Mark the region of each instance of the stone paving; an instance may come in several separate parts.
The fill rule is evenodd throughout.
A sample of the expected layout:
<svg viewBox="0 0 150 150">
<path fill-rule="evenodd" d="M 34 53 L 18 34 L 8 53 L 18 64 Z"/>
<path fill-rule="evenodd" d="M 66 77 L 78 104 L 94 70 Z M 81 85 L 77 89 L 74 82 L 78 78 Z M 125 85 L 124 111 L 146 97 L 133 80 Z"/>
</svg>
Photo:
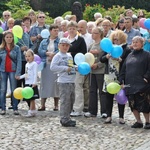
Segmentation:
<svg viewBox="0 0 150 150">
<path fill-rule="evenodd" d="M 114 105 L 113 115 L 113 119 L 112 124 L 107 125 L 103 123 L 104 119 L 99 116 L 95 118 L 86 118 L 83 116 L 74 118 L 77 122 L 77 127 L 62 127 L 59 122 L 59 112 L 53 112 L 53 99 L 48 99 L 46 103 L 47 110 L 42 112 L 38 112 L 37 116 L 33 118 L 27 118 L 23 116 L 27 111 L 28 108 L 25 102 L 22 101 L 19 105 L 19 111 L 21 115 L 17 116 L 14 116 L 12 110 L 7 110 L 7 114 L 4 116 L 0 116 L 0 150 L 150 150 L 150 130 L 140 129 L 133 129 L 130 127 L 135 121 L 133 116 L 128 106 L 126 106 L 125 114 L 125 118 L 126 124 L 121 126 L 118 122 L 118 112 L 116 102 Z M 40 102 L 39 100 L 36 101 L 37 109 L 40 105 Z M 7 106 L 9 106 L 9 98 L 7 101 Z"/>
</svg>

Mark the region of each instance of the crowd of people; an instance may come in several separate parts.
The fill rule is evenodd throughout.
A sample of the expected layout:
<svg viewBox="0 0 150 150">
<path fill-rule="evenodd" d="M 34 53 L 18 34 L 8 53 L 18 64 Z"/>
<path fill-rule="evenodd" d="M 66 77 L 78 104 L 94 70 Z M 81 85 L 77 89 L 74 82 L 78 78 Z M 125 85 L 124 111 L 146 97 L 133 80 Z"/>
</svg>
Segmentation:
<svg viewBox="0 0 150 150">
<path fill-rule="evenodd" d="M 143 29 L 139 24 L 139 20 L 145 17 L 143 11 L 140 11 L 135 15 L 131 9 L 127 9 L 124 14 L 120 14 L 118 22 L 116 24 L 112 21 L 111 16 L 104 16 L 104 18 L 100 12 L 95 13 L 93 17 L 95 21 L 78 20 L 77 15 L 67 15 L 63 18 L 59 16 L 55 18 L 53 24 L 47 25 L 45 21 L 46 16 L 44 12 L 38 12 L 37 14 L 32 10 L 23 18 L 14 20 L 9 10 L 3 12 L 3 21 L 1 21 L 1 26 L 4 31 L 0 35 L 0 101 L 1 115 L 6 115 L 6 99 L 8 96 L 10 88 L 11 107 L 8 108 L 14 110 L 14 115 L 19 115 L 18 108 L 19 101 L 14 97 L 13 92 L 17 87 L 24 87 L 29 86 L 33 88 L 34 92 L 33 97 L 27 100 L 23 99 L 27 102 L 29 109 L 26 117 L 35 117 L 38 110 L 39 111 L 46 111 L 46 100 L 51 97 L 54 98 L 54 111 L 60 111 L 60 123 L 66 127 L 72 127 L 76 126 L 76 122 L 70 118 L 75 117 L 83 116 L 88 117 L 96 117 L 98 114 L 98 108 L 100 109 L 101 117 L 107 119 L 103 122 L 106 124 L 111 124 L 114 98 L 114 94 L 110 94 L 107 90 L 108 83 L 113 82 L 118 82 L 125 91 L 128 98 L 128 102 L 136 121 L 131 127 L 134 128 L 139 128 L 150 129 L 150 46 L 150 29 Z M 85 54 L 88 52 L 94 55 L 95 61 L 91 68 L 91 72 L 86 75 L 81 75 L 75 65 L 74 57 L 79 53 Z M 121 46 L 123 50 L 123 54 L 118 58 L 113 58 L 110 53 L 105 52 L 100 48 L 100 43 L 103 38 L 109 38 L 113 44 Z M 23 30 L 23 35 L 16 43 L 11 29 L 16 25 L 20 26 Z M 125 104 L 118 104 L 119 120 L 119 124 L 125 124 L 124 113 L 125 115 Z M 40 55 L 41 61 L 41 70 L 40 85 L 37 84 L 38 70 L 38 65 L 34 61 L 34 54 Z M 44 40 L 40 34 L 43 29 L 48 29 L 50 36 Z M 37 109 L 35 103 L 37 98 L 41 98 L 41 107 Z M 145 119 L 145 123 L 141 120 L 140 113 L 142 112 Z M 100 106 L 98 106 L 98 101 L 100 98 Z M 130 85 L 128 87 L 124 85 Z"/>
</svg>

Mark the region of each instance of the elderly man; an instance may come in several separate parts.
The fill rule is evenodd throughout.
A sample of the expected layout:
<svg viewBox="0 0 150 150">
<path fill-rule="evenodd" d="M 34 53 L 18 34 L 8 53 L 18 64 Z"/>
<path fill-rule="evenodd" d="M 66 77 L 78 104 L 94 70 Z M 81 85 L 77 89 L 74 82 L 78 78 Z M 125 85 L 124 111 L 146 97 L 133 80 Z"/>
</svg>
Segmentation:
<svg viewBox="0 0 150 150">
<path fill-rule="evenodd" d="M 44 13 L 43 12 L 39 12 L 37 15 L 37 18 L 38 24 L 32 27 L 29 34 L 30 36 L 30 38 L 33 43 L 33 47 L 32 48 L 34 51 L 34 53 L 37 53 L 39 45 L 42 39 L 42 38 L 40 34 L 43 29 L 49 29 L 49 26 L 45 24 L 45 17 L 46 17 Z"/>
<path fill-rule="evenodd" d="M 88 110 L 89 94 L 89 75 L 86 75 L 82 81 L 84 82 L 82 82 L 83 86 L 82 85 L 83 89 L 83 90 L 78 91 L 78 93 L 75 97 L 75 102 L 73 108 L 74 112 L 71 113 L 71 116 L 79 116 L 83 113 L 81 113 L 82 111 L 87 112 Z M 84 20 L 80 20 L 78 23 L 78 31 L 80 34 L 80 36 L 84 38 L 86 44 L 87 52 L 88 52 L 89 47 L 93 42 L 93 41 L 91 36 L 92 35 L 87 32 L 87 22 Z"/>
<path fill-rule="evenodd" d="M 102 14 L 98 12 L 97 11 L 94 15 L 95 22 L 98 18 L 102 18 Z"/>
<path fill-rule="evenodd" d="M 8 20 L 11 16 L 11 12 L 7 10 L 3 12 L 3 18 L 4 20 L 3 25 L 4 31 L 8 30 L 7 23 Z"/>
</svg>

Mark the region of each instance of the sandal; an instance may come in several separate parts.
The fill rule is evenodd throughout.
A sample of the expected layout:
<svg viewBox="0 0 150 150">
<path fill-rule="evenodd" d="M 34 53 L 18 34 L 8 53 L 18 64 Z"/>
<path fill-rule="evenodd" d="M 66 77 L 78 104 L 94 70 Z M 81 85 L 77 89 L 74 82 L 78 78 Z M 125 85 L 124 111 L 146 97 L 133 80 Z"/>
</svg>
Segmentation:
<svg viewBox="0 0 150 150">
<path fill-rule="evenodd" d="M 45 111 L 45 107 L 42 107 L 37 110 L 39 111 Z"/>
<path fill-rule="evenodd" d="M 112 119 L 110 118 L 112 117 L 107 117 L 107 118 L 104 123 L 105 124 L 111 124 Z"/>
<path fill-rule="evenodd" d="M 121 124 L 125 124 L 125 122 L 123 118 L 119 118 L 119 123 Z"/>
</svg>

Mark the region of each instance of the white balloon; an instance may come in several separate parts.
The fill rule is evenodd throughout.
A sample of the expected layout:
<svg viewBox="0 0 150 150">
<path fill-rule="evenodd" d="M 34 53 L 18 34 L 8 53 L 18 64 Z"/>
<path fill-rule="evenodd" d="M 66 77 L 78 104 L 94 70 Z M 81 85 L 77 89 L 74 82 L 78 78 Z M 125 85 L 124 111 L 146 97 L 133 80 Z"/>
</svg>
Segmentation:
<svg viewBox="0 0 150 150">
<path fill-rule="evenodd" d="M 87 62 L 91 67 L 95 62 L 95 58 L 93 54 L 91 53 L 86 53 L 85 56 L 85 62 Z"/>
</svg>

